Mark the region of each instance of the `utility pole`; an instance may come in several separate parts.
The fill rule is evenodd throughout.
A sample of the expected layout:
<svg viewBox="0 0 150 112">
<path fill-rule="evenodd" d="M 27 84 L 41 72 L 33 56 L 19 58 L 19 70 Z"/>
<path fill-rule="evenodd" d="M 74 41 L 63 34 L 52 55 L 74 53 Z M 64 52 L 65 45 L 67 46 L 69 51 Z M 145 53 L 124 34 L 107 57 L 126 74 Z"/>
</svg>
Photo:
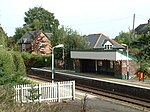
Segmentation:
<svg viewBox="0 0 150 112">
<path fill-rule="evenodd" d="M 135 38 L 135 28 L 134 30 L 135 22 L 135 13 L 133 16 L 133 25 L 132 34 L 134 40 Z"/>
</svg>

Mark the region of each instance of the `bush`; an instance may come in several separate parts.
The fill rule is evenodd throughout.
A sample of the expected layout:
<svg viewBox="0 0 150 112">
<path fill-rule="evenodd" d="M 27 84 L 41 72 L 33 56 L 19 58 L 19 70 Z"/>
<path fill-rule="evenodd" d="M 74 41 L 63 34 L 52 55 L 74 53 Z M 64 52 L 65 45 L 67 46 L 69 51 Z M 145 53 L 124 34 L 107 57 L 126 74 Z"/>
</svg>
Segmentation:
<svg viewBox="0 0 150 112">
<path fill-rule="evenodd" d="M 11 54 L 11 53 L 6 50 L 2 48 L 0 50 L 0 64 L 1 74 L 0 75 L 7 75 L 14 74 L 14 70 L 13 69 L 15 65 L 14 66 L 13 58 Z"/>
<path fill-rule="evenodd" d="M 25 80 L 22 79 L 24 78 L 22 77 L 26 75 L 25 66 L 22 58 L 20 54 L 20 53 L 12 51 L 7 51 L 7 49 L 1 48 L 0 49 L 0 85 L 11 83 L 14 83 L 12 84 L 17 83 Z"/>
<path fill-rule="evenodd" d="M 26 74 L 26 69 L 23 58 L 22 57 L 20 53 L 15 51 L 11 51 L 11 53 L 13 57 L 14 64 L 15 66 L 14 65 L 14 70 L 16 73 L 17 74 L 23 76 L 27 75 Z"/>
<path fill-rule="evenodd" d="M 6 85 L 4 86 L 0 86 L 0 112 L 61 112 L 62 108 L 63 108 L 61 104 L 51 103 L 44 102 L 38 103 L 40 102 L 27 103 L 23 103 L 15 102 L 14 98 L 15 94 L 15 90 L 13 86 L 11 85 Z"/>
<path fill-rule="evenodd" d="M 23 52 L 21 53 L 24 60 L 25 65 L 27 68 L 34 67 L 49 67 L 51 62 L 51 56 L 41 55 L 32 54 L 25 52 Z"/>
</svg>

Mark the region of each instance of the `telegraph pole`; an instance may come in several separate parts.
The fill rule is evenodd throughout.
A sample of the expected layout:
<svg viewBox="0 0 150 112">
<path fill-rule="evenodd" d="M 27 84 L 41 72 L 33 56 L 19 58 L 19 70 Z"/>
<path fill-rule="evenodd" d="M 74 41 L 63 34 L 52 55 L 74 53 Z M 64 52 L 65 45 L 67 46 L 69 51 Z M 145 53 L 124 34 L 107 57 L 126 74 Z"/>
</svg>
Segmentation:
<svg viewBox="0 0 150 112">
<path fill-rule="evenodd" d="M 135 13 L 133 16 L 133 24 L 132 35 L 133 37 L 131 38 L 135 39 L 135 28 L 134 30 L 135 22 Z"/>
</svg>

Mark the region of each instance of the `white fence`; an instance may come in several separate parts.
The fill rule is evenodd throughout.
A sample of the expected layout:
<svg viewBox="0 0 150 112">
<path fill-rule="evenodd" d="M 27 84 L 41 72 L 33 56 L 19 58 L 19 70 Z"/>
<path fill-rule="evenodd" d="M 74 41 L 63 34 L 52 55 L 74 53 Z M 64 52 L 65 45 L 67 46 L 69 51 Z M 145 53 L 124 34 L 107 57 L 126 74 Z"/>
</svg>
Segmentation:
<svg viewBox="0 0 150 112">
<path fill-rule="evenodd" d="M 75 81 L 65 81 L 61 82 L 48 83 L 34 84 L 20 85 L 16 85 L 15 88 L 16 91 L 15 100 L 19 102 L 28 102 L 37 101 L 41 102 L 42 101 L 59 102 L 63 100 L 74 100 L 75 98 Z"/>
</svg>

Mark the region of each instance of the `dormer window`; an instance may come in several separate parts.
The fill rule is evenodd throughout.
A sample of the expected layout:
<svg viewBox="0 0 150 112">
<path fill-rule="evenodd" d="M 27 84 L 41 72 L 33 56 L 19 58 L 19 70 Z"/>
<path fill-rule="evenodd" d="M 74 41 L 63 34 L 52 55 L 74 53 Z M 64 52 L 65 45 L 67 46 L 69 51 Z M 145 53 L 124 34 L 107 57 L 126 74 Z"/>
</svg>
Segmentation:
<svg viewBox="0 0 150 112">
<path fill-rule="evenodd" d="M 105 45 L 105 49 L 104 47 L 105 50 L 109 50 L 113 48 L 112 45 Z"/>
<path fill-rule="evenodd" d="M 113 49 L 113 46 L 111 42 L 110 41 L 106 41 L 105 45 L 104 43 L 104 48 L 105 50 L 109 50 Z"/>
</svg>

